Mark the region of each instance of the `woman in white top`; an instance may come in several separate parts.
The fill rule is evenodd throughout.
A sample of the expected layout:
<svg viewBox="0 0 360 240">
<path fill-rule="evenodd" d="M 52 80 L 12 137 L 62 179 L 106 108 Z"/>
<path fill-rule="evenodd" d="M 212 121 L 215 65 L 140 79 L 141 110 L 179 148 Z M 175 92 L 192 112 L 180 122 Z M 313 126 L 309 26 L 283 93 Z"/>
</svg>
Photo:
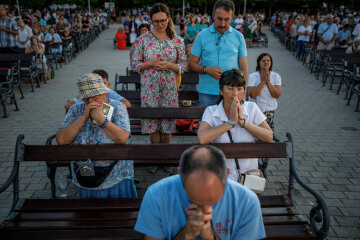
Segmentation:
<svg viewBox="0 0 360 240">
<path fill-rule="evenodd" d="M 360 37 L 358 37 L 353 40 L 353 44 L 349 47 L 347 48 L 346 52 L 347 54 L 356 53 L 360 53 Z"/>
<path fill-rule="evenodd" d="M 298 47 L 297 56 L 299 59 L 301 55 L 304 47 L 305 46 L 308 44 L 312 35 L 312 29 L 310 25 L 310 18 L 306 18 L 303 26 L 300 27 L 297 33 L 298 37 Z"/>
<path fill-rule="evenodd" d="M 21 19 L 18 20 L 19 30 L 19 34 L 17 37 L 18 43 L 18 47 L 21 48 L 26 48 L 28 41 L 29 43 L 30 38 L 33 34 L 32 33 L 32 29 L 27 25 L 25 25 L 24 21 Z"/>
<path fill-rule="evenodd" d="M 273 137 L 272 131 L 266 122 L 266 118 L 255 103 L 251 102 L 243 102 L 242 100 L 245 93 L 245 88 L 246 82 L 243 73 L 238 70 L 234 69 L 222 73 L 219 81 L 220 89 L 220 97 L 215 105 L 207 107 L 203 115 L 197 136 L 200 144 L 217 143 L 230 143 L 229 131 L 234 143 L 245 142 L 255 142 L 256 137 L 265 142 L 271 142 Z M 248 159 L 238 159 L 241 174 L 258 168 L 258 158 L 250 158 Z M 235 159 L 227 159 L 227 165 L 230 170 L 229 178 L 233 180 L 238 181 L 240 177 L 237 170 Z"/>
<path fill-rule="evenodd" d="M 248 86 L 248 91 L 251 98 L 250 100 L 255 102 L 267 118 L 267 123 L 274 132 L 274 125 L 273 121 L 274 117 L 274 112 L 277 108 L 277 99 L 282 95 L 281 78 L 278 73 L 272 71 L 272 67 L 273 63 L 271 55 L 267 53 L 263 53 L 258 56 L 257 61 L 256 72 L 249 75 Z M 276 140 L 275 136 L 273 140 Z"/>
</svg>

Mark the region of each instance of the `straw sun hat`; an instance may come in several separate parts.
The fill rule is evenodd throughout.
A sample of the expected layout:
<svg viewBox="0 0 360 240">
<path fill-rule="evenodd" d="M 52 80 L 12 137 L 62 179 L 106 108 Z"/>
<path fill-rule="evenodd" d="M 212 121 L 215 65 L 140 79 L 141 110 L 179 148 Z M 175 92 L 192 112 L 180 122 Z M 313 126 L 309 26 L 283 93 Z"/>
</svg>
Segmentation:
<svg viewBox="0 0 360 240">
<path fill-rule="evenodd" d="M 89 98 L 95 96 L 105 93 L 107 93 L 111 91 L 104 83 L 104 82 L 101 76 L 97 74 L 91 73 L 90 73 L 80 76 L 77 81 L 77 85 L 79 90 L 79 94 L 78 98 L 81 99 Z"/>
</svg>

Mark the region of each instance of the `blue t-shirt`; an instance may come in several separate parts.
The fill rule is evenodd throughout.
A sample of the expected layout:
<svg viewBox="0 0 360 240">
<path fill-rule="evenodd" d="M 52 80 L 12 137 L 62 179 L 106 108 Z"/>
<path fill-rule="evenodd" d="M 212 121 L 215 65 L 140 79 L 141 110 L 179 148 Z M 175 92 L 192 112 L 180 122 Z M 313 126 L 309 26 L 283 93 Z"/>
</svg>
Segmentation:
<svg viewBox="0 0 360 240">
<path fill-rule="evenodd" d="M 350 30 L 345 30 L 347 31 L 343 30 L 342 30 L 338 33 L 337 38 L 340 40 L 338 41 L 343 41 L 349 39 L 351 36 Z"/>
<path fill-rule="evenodd" d="M 187 197 L 179 175 L 175 175 L 164 179 L 150 186 L 146 192 L 142 202 L 135 227 L 135 230 L 151 237 L 156 238 L 174 239 L 178 232 L 185 227 L 187 219 L 186 209 L 191 203 Z M 213 205 L 212 226 L 217 235 L 223 240 L 256 239 L 266 238 L 259 200 L 255 193 L 228 178 L 225 188 L 223 196 L 217 203 Z M 198 237 L 195 239 L 202 239 Z"/>
<path fill-rule="evenodd" d="M 333 35 L 338 33 L 338 29 L 336 25 L 332 23 L 332 24 L 329 26 L 326 21 L 319 26 L 317 33 L 322 35 L 323 40 L 326 41 L 330 41 L 333 37 Z M 328 30 L 325 32 L 326 28 Z M 329 29 L 327 28 L 329 27 Z"/>
<path fill-rule="evenodd" d="M 191 23 L 187 23 L 186 26 L 187 30 L 187 34 L 188 34 L 190 38 L 194 38 L 196 35 L 198 30 L 199 32 L 200 30 L 200 26 L 202 25 L 196 24 L 195 24 L 192 28 Z M 189 39 L 188 38 L 185 34 L 185 39 Z"/>
<path fill-rule="evenodd" d="M 238 61 L 239 58 L 247 56 L 246 46 L 244 38 L 242 34 L 230 26 L 227 31 L 222 36 L 214 27 L 214 23 L 210 27 L 200 32 L 194 43 L 191 54 L 200 58 L 200 64 L 204 66 L 216 66 L 220 68 L 224 71 L 239 68 Z M 199 74 L 199 83 L 198 92 L 211 95 L 219 95 L 219 81 L 207 74 Z"/>
<path fill-rule="evenodd" d="M 200 32 L 207 28 L 209 26 L 206 24 L 204 24 L 204 26 L 199 25 L 199 32 Z"/>
</svg>

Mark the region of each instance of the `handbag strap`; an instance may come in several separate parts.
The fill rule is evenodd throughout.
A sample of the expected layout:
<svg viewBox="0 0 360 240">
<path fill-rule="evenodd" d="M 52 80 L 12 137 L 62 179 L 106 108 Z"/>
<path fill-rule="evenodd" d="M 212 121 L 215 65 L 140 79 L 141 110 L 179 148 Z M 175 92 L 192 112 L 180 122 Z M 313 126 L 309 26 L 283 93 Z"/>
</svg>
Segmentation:
<svg viewBox="0 0 360 240">
<path fill-rule="evenodd" d="M 236 158 L 234 159 L 236 166 L 239 177 L 239 182 L 241 179 L 241 171 L 239 163 L 239 160 Z M 231 143 L 235 143 L 233 141 L 232 135 L 229 129 L 227 132 L 227 133 Z"/>
<path fill-rule="evenodd" d="M 331 23 L 323 33 L 321 33 L 321 36 L 323 36 L 328 30 L 332 25 Z"/>
</svg>

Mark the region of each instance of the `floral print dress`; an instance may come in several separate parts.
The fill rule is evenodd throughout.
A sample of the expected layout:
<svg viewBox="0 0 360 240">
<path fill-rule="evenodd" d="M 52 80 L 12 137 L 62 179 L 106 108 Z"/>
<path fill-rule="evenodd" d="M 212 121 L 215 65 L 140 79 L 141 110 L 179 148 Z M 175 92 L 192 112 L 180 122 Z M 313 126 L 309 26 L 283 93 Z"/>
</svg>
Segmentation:
<svg viewBox="0 0 360 240">
<path fill-rule="evenodd" d="M 131 64 L 133 69 L 140 73 L 140 68 L 142 64 L 145 64 L 161 56 L 168 61 L 177 64 L 179 68 L 179 72 L 176 73 L 170 70 L 158 71 L 153 68 L 145 70 L 141 72 L 141 107 L 149 107 L 174 108 L 178 107 L 178 101 L 177 84 L 178 74 L 184 73 L 186 66 L 186 58 L 184 40 L 176 34 L 173 39 L 159 40 L 150 32 L 142 34 L 133 44 L 134 49 Z M 166 133 L 170 133 L 174 132 L 175 128 L 176 119 L 142 119 L 142 134 L 160 131 Z"/>
</svg>

